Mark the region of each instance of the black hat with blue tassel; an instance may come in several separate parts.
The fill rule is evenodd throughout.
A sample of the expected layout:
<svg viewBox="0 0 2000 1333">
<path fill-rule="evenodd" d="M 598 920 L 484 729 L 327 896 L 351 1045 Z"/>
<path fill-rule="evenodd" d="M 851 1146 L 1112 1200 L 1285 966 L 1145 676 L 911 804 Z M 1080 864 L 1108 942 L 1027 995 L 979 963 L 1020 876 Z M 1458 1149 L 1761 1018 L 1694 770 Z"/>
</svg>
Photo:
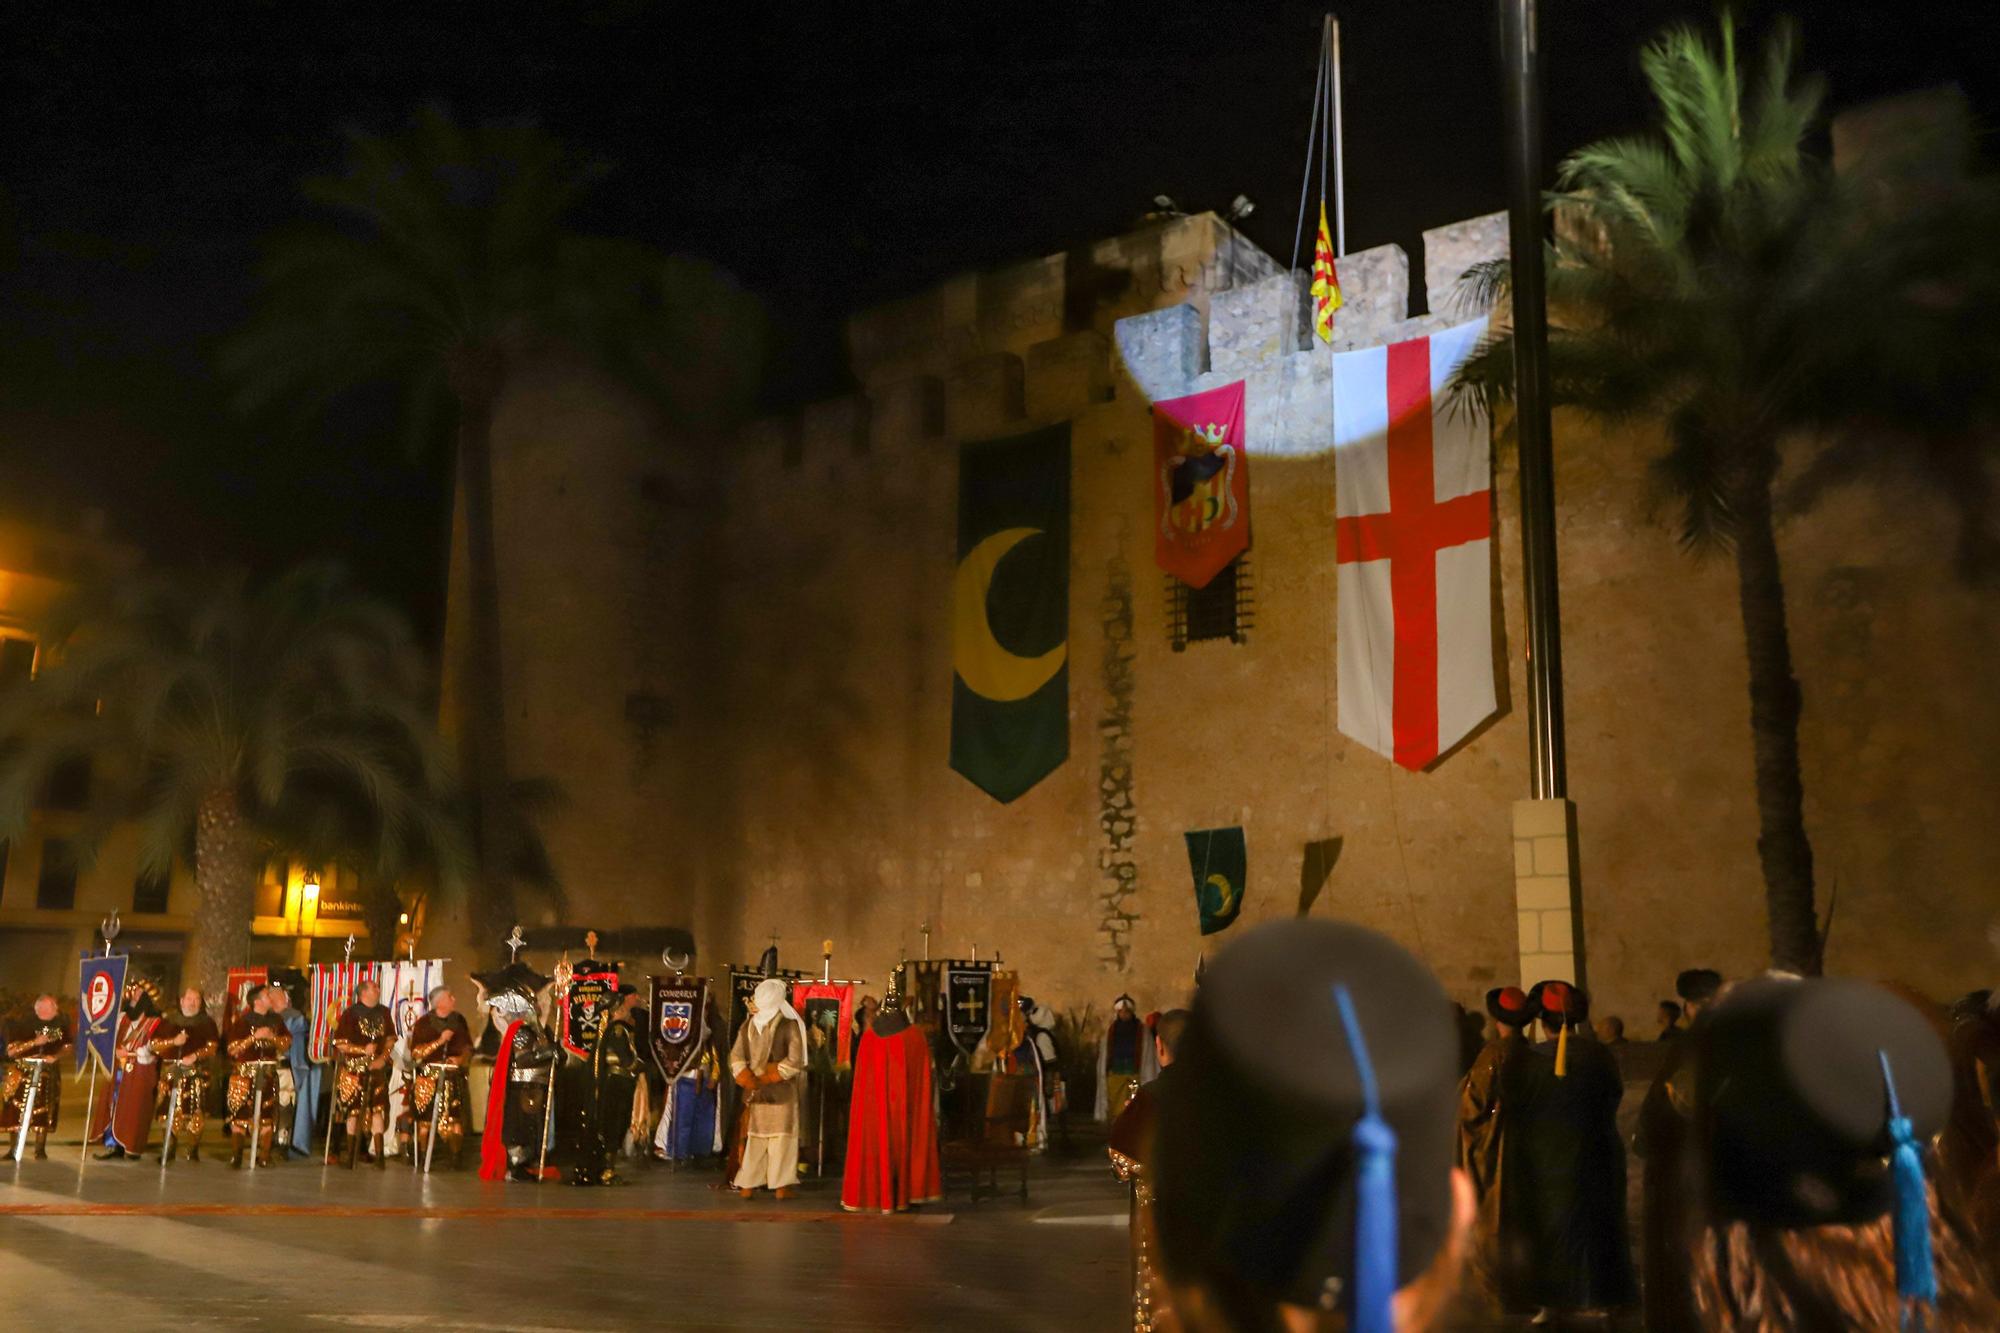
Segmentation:
<svg viewBox="0 0 2000 1333">
<path fill-rule="evenodd" d="M 1168 1280 L 1256 1302 L 1343 1311 L 1353 1333 L 1389 1333 L 1392 1296 L 1430 1266 L 1452 1231 L 1458 1034 L 1450 1002 L 1435 978 L 1395 942 L 1363 927 L 1319 918 L 1268 923 L 1248 932 L 1209 963 L 1174 1065 L 1156 1083 L 1155 1224 Z"/>
<path fill-rule="evenodd" d="M 1944 1042 L 1931 1022 L 1907 1001 L 1877 986 L 1846 979 L 1766 980 L 1740 984 L 1711 1012 L 1700 1033 L 1695 1055 L 1696 1128 L 1707 1146 L 1710 1196 L 1717 1220 L 1781 1228 L 1868 1224 L 1891 1214 L 1898 1293 L 1908 1310 L 1935 1303 L 1937 1291 L 1931 1252 L 1931 1214 L 1924 1167 L 1925 1147 L 1944 1126 L 1951 1106 L 1952 1074 Z"/>
</svg>

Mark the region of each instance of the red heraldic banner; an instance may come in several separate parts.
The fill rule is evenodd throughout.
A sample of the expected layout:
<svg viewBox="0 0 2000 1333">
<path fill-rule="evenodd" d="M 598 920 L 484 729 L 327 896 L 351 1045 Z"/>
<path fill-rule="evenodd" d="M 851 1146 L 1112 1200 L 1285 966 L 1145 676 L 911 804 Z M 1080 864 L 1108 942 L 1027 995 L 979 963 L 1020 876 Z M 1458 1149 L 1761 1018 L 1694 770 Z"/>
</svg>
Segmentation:
<svg viewBox="0 0 2000 1333">
<path fill-rule="evenodd" d="M 1469 401 L 1449 401 L 1450 379 L 1485 336 L 1484 318 L 1428 336 L 1333 356 L 1337 569 L 1338 729 L 1411 771 L 1425 768 L 1472 732 L 1496 710 L 1492 589 L 1490 436 L 1486 416 Z"/>
<path fill-rule="evenodd" d="M 1153 404 L 1155 451 L 1156 564 L 1191 588 L 1202 588 L 1250 545 L 1249 486 L 1245 445 L 1245 384 L 1241 381 L 1212 390 Z"/>
<path fill-rule="evenodd" d="M 847 1211 L 889 1213 L 942 1198 L 942 1191 L 930 1052 L 922 1029 L 912 1024 L 887 1037 L 868 1030 L 862 1035 L 856 1059 L 841 1201 Z"/>
</svg>

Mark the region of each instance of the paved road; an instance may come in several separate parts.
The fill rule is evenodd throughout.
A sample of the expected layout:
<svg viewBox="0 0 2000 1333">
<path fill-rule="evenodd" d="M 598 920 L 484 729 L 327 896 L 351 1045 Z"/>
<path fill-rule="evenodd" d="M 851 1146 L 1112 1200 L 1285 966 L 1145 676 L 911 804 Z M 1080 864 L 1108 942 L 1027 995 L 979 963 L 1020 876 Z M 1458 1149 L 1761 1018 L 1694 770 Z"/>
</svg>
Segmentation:
<svg viewBox="0 0 2000 1333">
<path fill-rule="evenodd" d="M 0 1281 L 13 1327 L 87 1320 L 92 1327 L 541 1329 L 675 1327 L 683 1329 L 964 1330 L 1118 1329 L 1125 1326 L 1124 1195 L 1091 1158 L 1039 1164 L 1029 1204 L 961 1199 L 898 1218 L 852 1218 L 838 1212 L 837 1186 L 806 1185 L 794 1201 L 746 1203 L 709 1187 L 709 1175 L 641 1169 L 632 1185 L 605 1189 L 483 1184 L 468 1172 L 419 1180 L 400 1169 L 346 1171 L 299 1163 L 251 1173 L 208 1161 L 195 1166 L 77 1162 L 77 1148 L 52 1149 L 49 1162 L 0 1163 Z"/>
</svg>

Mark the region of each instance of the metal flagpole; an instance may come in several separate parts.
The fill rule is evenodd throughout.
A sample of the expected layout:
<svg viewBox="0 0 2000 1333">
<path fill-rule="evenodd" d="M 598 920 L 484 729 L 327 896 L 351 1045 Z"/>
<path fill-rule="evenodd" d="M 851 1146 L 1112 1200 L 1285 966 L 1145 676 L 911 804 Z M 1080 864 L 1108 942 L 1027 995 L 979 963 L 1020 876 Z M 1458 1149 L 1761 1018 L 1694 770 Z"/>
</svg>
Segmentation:
<svg viewBox="0 0 2000 1333">
<path fill-rule="evenodd" d="M 1339 20 L 1329 13 L 1327 23 L 1331 75 L 1328 91 L 1331 108 L 1329 121 L 1332 143 L 1335 213 L 1335 257 L 1345 257 L 1344 187 L 1340 37 Z"/>
<path fill-rule="evenodd" d="M 558 1033 L 549 1070 L 549 1078 L 545 1101 L 545 1115 L 537 1171 L 537 1184 L 541 1183 L 545 1178 L 548 1149 L 553 1132 L 553 1115 L 557 1078 L 557 1065 L 561 1062 L 564 1049 L 560 1035 L 567 1016 L 567 993 L 571 972 L 566 957 L 558 963 L 558 971 L 563 974 L 559 983 L 556 1015 Z"/>
<path fill-rule="evenodd" d="M 1532 796 L 1540 801 L 1567 797 L 1547 345 L 1547 319 L 1543 264 L 1546 220 L 1541 197 L 1542 123 L 1535 0 L 1499 0 L 1508 154 L 1510 244 L 1517 412 L 1515 426 L 1519 455 L 1524 597 L 1528 643 L 1527 677 Z"/>
</svg>

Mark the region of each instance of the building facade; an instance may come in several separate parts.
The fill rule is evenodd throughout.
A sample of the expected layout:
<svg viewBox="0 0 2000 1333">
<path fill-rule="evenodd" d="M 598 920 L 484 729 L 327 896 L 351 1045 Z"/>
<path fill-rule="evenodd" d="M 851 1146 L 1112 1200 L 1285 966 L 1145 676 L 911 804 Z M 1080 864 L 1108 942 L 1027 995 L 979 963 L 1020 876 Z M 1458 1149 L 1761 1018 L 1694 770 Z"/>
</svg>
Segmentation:
<svg viewBox="0 0 2000 1333">
<path fill-rule="evenodd" d="M 1305 341 L 1303 283 L 1212 215 L 1175 219 L 1000 272 L 967 276 L 850 322 L 855 393 L 717 440 L 668 438 L 638 403 L 590 373 L 551 363 L 517 377 L 495 420 L 503 664 L 512 771 L 557 781 L 566 799 L 545 830 L 565 897 L 523 905 L 530 924 L 688 926 L 708 965 L 754 957 L 774 935 L 792 965 L 832 938 L 839 969 L 879 982 L 900 955 L 1004 955 L 1030 993 L 1065 1007 L 1133 992 L 1143 1009 L 1183 1001 L 1199 957 L 1230 936 L 1200 937 L 1184 831 L 1241 825 L 1250 855 L 1242 923 L 1311 910 L 1384 929 L 1423 958 L 1462 1001 L 1519 980 L 1574 930 L 1568 906 L 1516 898 L 1536 869 L 1536 828 L 1514 829 L 1514 802 L 1527 794 L 1517 482 L 1510 452 L 1495 450 L 1493 604 L 1498 716 L 1425 772 L 1406 772 L 1338 732 L 1329 352 Z M 1731 565 L 1682 552 L 1646 483 L 1654 438 L 1559 414 L 1555 446 L 1571 779 L 1590 982 L 1603 1012 L 1641 1023 L 1684 966 L 1751 973 L 1768 959 L 1751 767 L 1746 668 Z M 1993 598 L 1954 579 L 1952 517 L 1930 496 L 1889 486 L 1839 493 L 1781 532 L 1805 710 L 1801 746 L 1832 970 L 1910 980 L 1942 996 L 1991 981 L 2000 841 L 1991 823 L 2000 705 L 1982 677 L 1996 644 Z M 957 462 L 962 445 L 1067 422 L 1071 447 L 1067 762 L 1018 800 L 1000 805 L 948 768 Z M 1152 564 L 1151 402 L 1240 380 L 1247 384 L 1252 544 L 1225 594 L 1191 600 Z M 1464 270 L 1505 250 L 1497 214 L 1428 231 L 1420 257 L 1431 311 L 1410 311 L 1410 258 L 1393 245 L 1343 257 L 1337 350 L 1391 343 L 1465 318 Z M 462 635 L 462 550 L 446 634 Z M 498 941 L 470 941 L 468 957 L 500 958 Z"/>
<path fill-rule="evenodd" d="M 196 890 L 189 868 L 180 860 L 166 877 L 140 871 L 137 834 L 129 827 L 117 827 L 93 850 L 82 840 L 91 778 L 87 764 L 59 772 L 37 803 L 24 832 L 0 844 L 0 993 L 19 999 L 44 990 L 73 997 L 80 954 L 102 949 L 101 927 L 116 912 L 119 926 L 115 949 L 130 956 L 132 971 L 171 992 L 178 987 Z M 76 587 L 133 570 L 141 563 L 137 549 L 106 539 L 97 520 L 71 531 L 0 519 L 0 690 L 27 685 L 45 660 L 38 627 L 47 612 Z M 340 942 L 358 932 L 358 956 L 367 957 L 367 931 L 351 876 L 338 867 L 311 868 L 279 859 L 266 866 L 257 892 L 250 963 L 291 964 L 341 956 Z"/>
</svg>

